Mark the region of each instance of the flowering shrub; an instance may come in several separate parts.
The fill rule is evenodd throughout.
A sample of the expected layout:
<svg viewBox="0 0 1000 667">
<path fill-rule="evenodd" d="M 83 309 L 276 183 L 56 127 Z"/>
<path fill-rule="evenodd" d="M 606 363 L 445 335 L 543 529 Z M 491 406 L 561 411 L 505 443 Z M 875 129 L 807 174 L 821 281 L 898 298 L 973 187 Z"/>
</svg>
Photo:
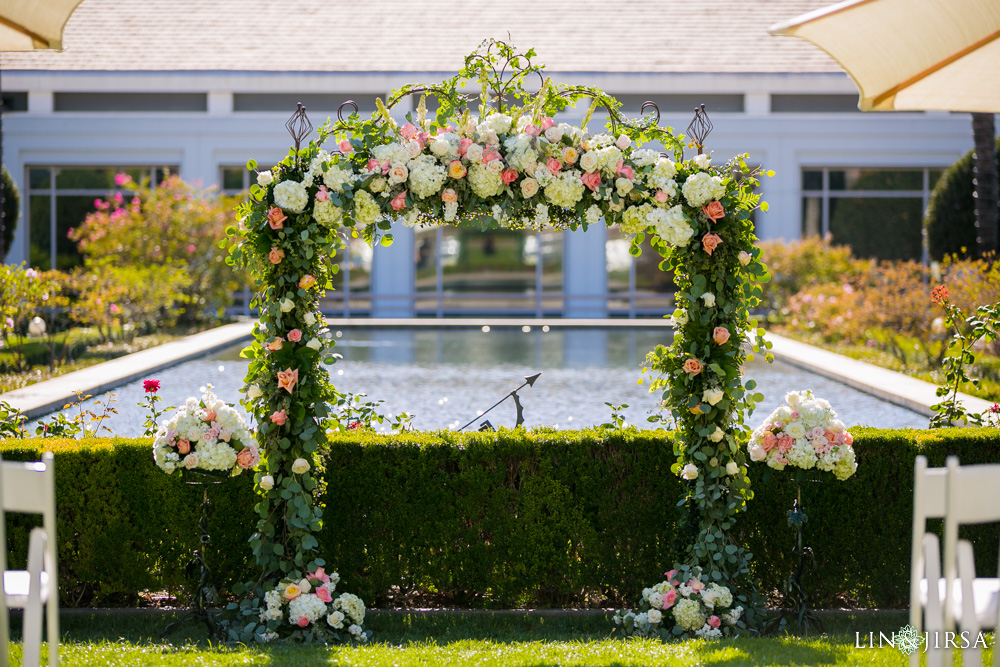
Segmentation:
<svg viewBox="0 0 1000 667">
<path fill-rule="evenodd" d="M 814 468 L 833 473 L 836 478 L 842 481 L 852 476 L 857 468 L 853 446 L 853 438 L 827 401 L 813 396 L 811 391 L 793 391 L 785 395 L 786 405 L 777 407 L 754 432 L 748 446 L 749 458 L 754 461 L 765 461 L 769 467 L 781 471 L 790 466 L 806 470 Z"/>
<path fill-rule="evenodd" d="M 233 201 L 218 196 L 211 190 L 200 190 L 186 183 L 176 175 L 168 176 L 161 184 L 137 183 L 124 173 L 116 176 L 116 185 L 133 193 L 129 198 L 120 193 L 94 202 L 95 209 L 80 226 L 70 231 L 70 238 L 74 240 L 88 263 L 111 258 L 115 266 L 148 267 L 160 270 L 167 268 L 179 270 L 186 278 L 181 288 L 183 310 L 180 314 L 187 320 L 218 317 L 231 300 L 231 296 L 242 283 L 218 247 L 231 214 Z"/>
<path fill-rule="evenodd" d="M 763 259 L 771 275 L 771 280 L 763 288 L 762 305 L 772 311 L 783 314 L 793 296 L 817 286 L 840 285 L 853 285 L 875 265 L 871 260 L 853 258 L 851 246 L 833 244 L 830 238 L 809 237 L 789 242 L 781 241 L 762 241 L 759 245 Z"/>
<path fill-rule="evenodd" d="M 154 461 L 167 474 L 195 469 L 226 472 L 236 475 L 257 465 L 260 459 L 257 445 L 239 412 L 216 397 L 212 392 L 208 390 L 201 399 L 189 398 L 173 417 L 162 425 L 156 435 L 153 445 Z"/>
<path fill-rule="evenodd" d="M 255 634 L 259 642 L 268 642 L 282 637 L 328 642 L 367 641 L 371 634 L 363 630 L 366 609 L 362 600 L 353 594 L 344 593 L 334 598 L 336 587 L 340 580 L 339 573 L 326 574 L 324 568 L 320 567 L 300 580 L 283 579 L 276 587 L 265 594 L 264 603 L 259 610 L 259 625 Z"/>
<path fill-rule="evenodd" d="M 24 266 L 0 265 L 0 338 L 6 347 L 14 349 L 16 357 L 16 370 L 25 370 L 26 363 L 22 351 L 22 337 L 15 335 L 20 331 L 24 331 L 31 318 L 37 315 L 43 306 L 55 304 L 55 298 L 62 288 L 56 278 L 57 272 L 41 272 Z"/>
<path fill-rule="evenodd" d="M 715 583 L 703 583 L 699 569 L 695 568 L 685 577 L 678 577 L 678 570 L 666 571 L 667 580 L 643 590 L 638 612 L 627 610 L 617 611 L 613 618 L 616 632 L 620 628 L 624 636 L 631 636 L 687 639 L 694 637 L 713 639 L 737 635 L 745 625 L 741 620 L 744 610 L 742 606 L 734 604 L 733 594 L 728 587 Z"/>
</svg>

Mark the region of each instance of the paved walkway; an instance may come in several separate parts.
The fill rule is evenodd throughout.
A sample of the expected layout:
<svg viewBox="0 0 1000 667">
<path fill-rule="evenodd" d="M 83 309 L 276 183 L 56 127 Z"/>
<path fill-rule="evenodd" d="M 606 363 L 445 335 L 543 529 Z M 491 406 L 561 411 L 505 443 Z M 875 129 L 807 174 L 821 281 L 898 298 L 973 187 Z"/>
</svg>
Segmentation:
<svg viewBox="0 0 1000 667">
<path fill-rule="evenodd" d="M 74 400 L 78 391 L 95 395 L 177 364 L 250 339 L 254 322 L 244 321 L 217 328 L 1 395 L 0 399 L 17 407 L 29 418 L 45 415 Z M 892 403 L 929 416 L 933 414 L 929 407 L 941 400 L 935 395 L 936 385 L 770 333 L 766 336 L 773 344 L 772 352 L 777 359 L 842 383 Z M 531 318 L 328 318 L 330 328 L 365 327 L 445 328 L 518 327 L 582 328 L 591 327 L 614 328 L 670 328 L 665 319 L 554 319 L 542 320 Z M 960 398 L 968 410 L 979 413 L 989 408 L 992 403 L 961 393 Z"/>
</svg>

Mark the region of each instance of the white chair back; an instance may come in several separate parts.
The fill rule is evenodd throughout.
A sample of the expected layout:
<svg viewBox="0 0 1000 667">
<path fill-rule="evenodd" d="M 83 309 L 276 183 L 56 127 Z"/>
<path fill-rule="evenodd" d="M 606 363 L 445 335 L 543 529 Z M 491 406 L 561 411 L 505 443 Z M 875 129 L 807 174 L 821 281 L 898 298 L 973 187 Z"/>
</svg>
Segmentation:
<svg viewBox="0 0 1000 667">
<path fill-rule="evenodd" d="M 23 665 L 39 665 L 41 637 L 41 609 L 42 571 L 46 577 L 48 597 L 45 601 L 49 650 L 49 665 L 58 665 L 58 584 L 56 574 L 56 528 L 54 458 L 51 452 L 42 455 L 42 462 L 0 462 L 0 573 L 7 573 L 5 519 L 6 512 L 37 514 L 42 516 L 42 528 L 32 530 L 29 547 L 29 572 L 32 578 L 24 614 Z M 0 578 L 0 650 L 0 664 L 4 667 L 8 664 L 9 631 L 8 600 L 4 592 L 3 578 Z"/>
<path fill-rule="evenodd" d="M 946 511 L 947 489 L 947 468 L 929 468 L 926 456 L 916 456 L 914 479 L 912 542 L 911 548 L 910 625 L 919 631 L 926 630 L 939 630 L 942 623 L 940 616 L 942 602 L 936 583 L 941 575 L 939 542 L 935 535 L 926 533 L 926 523 L 928 519 L 944 519 Z M 910 665 L 919 665 L 919 651 L 910 656 Z M 926 609 L 921 595 L 921 582 L 926 582 Z M 922 619 L 926 610 L 927 623 Z M 934 659 L 928 654 L 928 660 Z"/>
</svg>

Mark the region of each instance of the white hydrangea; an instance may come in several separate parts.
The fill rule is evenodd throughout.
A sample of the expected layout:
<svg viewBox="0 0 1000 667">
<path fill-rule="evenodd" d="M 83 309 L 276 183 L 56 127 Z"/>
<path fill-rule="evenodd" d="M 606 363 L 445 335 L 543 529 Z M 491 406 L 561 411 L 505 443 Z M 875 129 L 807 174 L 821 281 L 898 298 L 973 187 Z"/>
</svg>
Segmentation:
<svg viewBox="0 0 1000 667">
<path fill-rule="evenodd" d="M 513 121 L 510 116 L 500 113 L 493 113 L 486 118 L 482 123 L 477 126 L 477 132 L 484 134 L 488 131 L 492 131 L 498 135 L 508 133 L 512 126 Z"/>
<path fill-rule="evenodd" d="M 583 195 L 586 187 L 580 178 L 581 174 L 576 170 L 567 170 L 553 176 L 544 187 L 545 196 L 552 204 L 564 208 L 572 208 L 579 202 Z"/>
<path fill-rule="evenodd" d="M 713 628 L 706 623 L 699 629 L 695 631 L 696 636 L 705 639 L 718 639 L 722 637 L 722 633 L 720 628 Z"/>
<path fill-rule="evenodd" d="M 709 155 L 705 154 L 698 154 L 693 158 L 693 162 L 702 170 L 706 170 L 710 167 L 711 159 Z"/>
<path fill-rule="evenodd" d="M 622 160 L 623 154 L 621 150 L 617 146 L 611 145 L 600 148 L 596 151 L 599 164 L 599 169 L 610 175 L 615 174 L 618 161 Z"/>
<path fill-rule="evenodd" d="M 715 606 L 721 608 L 727 608 L 732 605 L 733 599 L 732 594 L 729 588 L 715 583 L 713 583 L 708 585 L 706 592 L 714 594 Z"/>
<path fill-rule="evenodd" d="M 387 160 L 391 166 L 405 165 L 410 160 L 405 146 L 397 142 L 376 146 L 372 150 L 372 156 L 382 164 Z"/>
<path fill-rule="evenodd" d="M 362 189 L 354 194 L 354 218 L 357 226 L 363 227 L 367 225 L 373 224 L 381 218 L 381 212 L 378 205 L 371 196 L 371 195 Z"/>
<path fill-rule="evenodd" d="M 274 201 L 277 206 L 286 211 L 294 213 L 301 213 L 308 202 L 308 198 L 306 187 L 300 182 L 286 180 L 277 184 L 274 189 Z"/>
<path fill-rule="evenodd" d="M 429 146 L 431 153 L 444 163 L 449 163 L 459 157 L 458 152 L 461 140 L 458 135 L 449 132 L 438 135 L 434 137 Z"/>
<path fill-rule="evenodd" d="M 333 601 L 333 607 L 344 612 L 358 625 L 362 625 L 364 621 L 366 610 L 363 601 L 355 595 L 347 593 L 343 593 Z"/>
<path fill-rule="evenodd" d="M 621 231 L 631 234 L 643 233 L 649 225 L 647 218 L 654 208 L 648 204 L 643 204 L 639 206 L 631 206 L 626 208 L 622 215 L 622 219 L 619 225 Z"/>
<path fill-rule="evenodd" d="M 323 181 L 327 188 L 334 192 L 339 193 L 344 192 L 344 185 L 352 182 L 354 178 L 353 170 L 349 166 L 343 167 L 337 164 L 332 164 L 323 175 Z"/>
<path fill-rule="evenodd" d="M 469 169 L 467 178 L 474 193 L 481 198 L 487 198 L 499 195 L 505 187 L 499 173 L 495 173 L 490 169 L 488 165 L 478 164 L 472 164 Z"/>
<path fill-rule="evenodd" d="M 343 216 L 343 212 L 342 208 L 333 204 L 333 202 L 328 199 L 324 201 L 315 201 L 313 209 L 313 216 L 316 221 L 325 226 L 331 227 L 339 223 Z"/>
<path fill-rule="evenodd" d="M 672 161 L 665 157 L 659 156 L 655 162 L 654 167 L 652 171 L 652 175 L 660 179 L 674 179 L 677 173 L 676 164 Z"/>
<path fill-rule="evenodd" d="M 421 155 L 409 164 L 409 181 L 411 193 L 422 199 L 440 192 L 447 175 L 447 169 L 432 156 L 428 155 Z"/>
<path fill-rule="evenodd" d="M 677 205 L 669 209 L 654 208 L 648 213 L 647 223 L 654 226 L 658 235 L 669 244 L 675 246 L 686 246 L 694 234 L 694 230 L 688 222 L 681 206 Z"/>
<path fill-rule="evenodd" d="M 303 617 L 308 619 L 309 623 L 313 623 L 327 614 L 327 609 L 326 604 L 315 595 L 303 593 L 288 603 L 288 613 L 289 623 L 296 624 L 299 619 Z"/>
<path fill-rule="evenodd" d="M 260 611 L 260 619 L 263 623 L 269 620 L 280 620 L 282 616 L 284 600 L 280 590 L 275 589 L 267 592 L 265 595 L 265 605 Z"/>
<path fill-rule="evenodd" d="M 457 215 L 458 209 L 458 202 L 449 202 L 445 203 L 443 211 L 444 213 L 444 220 L 450 222 L 455 220 Z"/>
<path fill-rule="evenodd" d="M 584 218 L 587 225 L 596 225 L 599 223 L 602 216 L 602 210 L 596 205 L 592 205 L 586 210 Z"/>
<path fill-rule="evenodd" d="M 648 149 L 640 149 L 633 151 L 631 157 L 632 161 L 636 166 L 641 168 L 655 164 L 660 157 L 660 154 L 656 151 Z"/>
<path fill-rule="evenodd" d="M 682 187 L 682 194 L 690 206 L 700 208 L 711 201 L 720 199 L 726 192 L 721 177 L 711 175 L 705 172 L 699 172 L 688 177 Z"/>
<path fill-rule="evenodd" d="M 699 602 L 693 599 L 678 599 L 673 609 L 674 616 L 679 626 L 686 631 L 694 631 L 702 627 L 705 623 L 706 619 Z"/>
<path fill-rule="evenodd" d="M 536 214 L 533 222 L 539 227 L 541 227 L 548 224 L 549 220 L 549 208 L 545 205 L 540 203 L 536 205 Z"/>
</svg>

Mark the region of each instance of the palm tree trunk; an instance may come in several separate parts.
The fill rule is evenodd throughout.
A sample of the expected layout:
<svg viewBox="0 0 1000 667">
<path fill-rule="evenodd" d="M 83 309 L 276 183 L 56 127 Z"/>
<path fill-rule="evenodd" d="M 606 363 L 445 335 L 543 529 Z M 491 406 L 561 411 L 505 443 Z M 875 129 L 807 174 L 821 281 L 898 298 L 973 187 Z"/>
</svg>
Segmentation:
<svg viewBox="0 0 1000 667">
<path fill-rule="evenodd" d="M 995 119 L 993 113 L 972 113 L 972 121 L 975 151 L 974 179 L 975 195 L 975 221 L 977 232 L 978 253 L 981 256 L 998 250 L 998 199 L 1000 195 L 998 181 L 996 145 Z"/>
</svg>

